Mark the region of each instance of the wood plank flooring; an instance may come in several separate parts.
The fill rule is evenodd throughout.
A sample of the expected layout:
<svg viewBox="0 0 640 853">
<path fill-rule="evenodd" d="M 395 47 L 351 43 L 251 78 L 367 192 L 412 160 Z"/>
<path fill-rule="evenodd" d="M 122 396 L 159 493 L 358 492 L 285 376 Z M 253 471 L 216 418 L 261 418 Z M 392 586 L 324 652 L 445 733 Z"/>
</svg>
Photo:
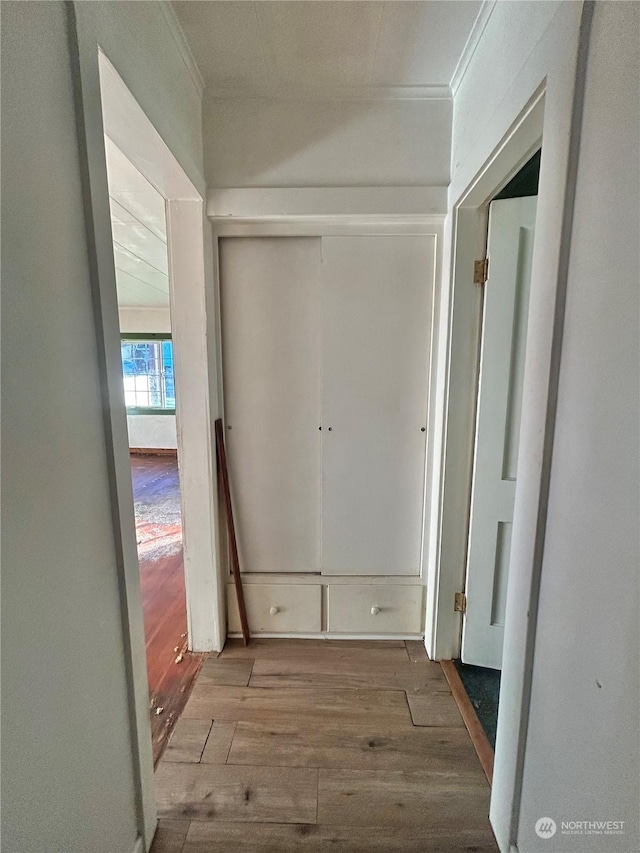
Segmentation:
<svg viewBox="0 0 640 853">
<path fill-rule="evenodd" d="M 220 657 L 207 659 L 155 775 L 160 824 L 151 853 L 286 853 L 303 850 L 309 853 L 491 853 L 498 851 L 488 823 L 489 786 L 440 666 L 429 662 L 420 643 L 288 640 L 253 640 L 248 648 L 230 640 Z"/>
<path fill-rule="evenodd" d="M 149 703 L 154 761 L 157 762 L 188 697 L 190 688 L 202 662 L 202 656 L 188 654 L 186 636 L 187 626 L 178 469 L 176 457 L 130 454 L 144 623 L 149 690 Z M 182 654 L 180 662 L 175 661 Z"/>
<path fill-rule="evenodd" d="M 299 766 L 338 769 L 379 770 L 427 770 L 440 773 L 465 772 L 469 761 L 469 738 L 464 728 L 407 728 L 389 727 L 375 730 L 375 735 L 370 735 L 370 725 L 363 729 L 362 723 L 339 726 L 335 724 L 311 725 L 304 723 L 268 724 L 241 722 L 236 723 L 227 761 L 236 764 L 269 764 L 281 766 Z"/>
</svg>

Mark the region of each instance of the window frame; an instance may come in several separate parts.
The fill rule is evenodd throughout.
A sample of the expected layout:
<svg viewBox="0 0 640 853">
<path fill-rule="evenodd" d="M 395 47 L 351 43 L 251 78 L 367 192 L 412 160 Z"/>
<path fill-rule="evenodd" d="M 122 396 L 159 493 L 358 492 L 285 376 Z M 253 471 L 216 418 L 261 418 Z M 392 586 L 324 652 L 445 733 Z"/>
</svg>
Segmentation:
<svg viewBox="0 0 640 853">
<path fill-rule="evenodd" d="M 173 344 L 171 332 L 149 333 L 151 332 L 121 332 L 120 337 L 121 343 L 126 342 L 135 342 L 144 343 L 150 341 L 169 341 Z M 133 406 L 125 406 L 127 416 L 132 415 L 156 415 L 163 416 L 176 414 L 175 404 L 173 408 Z M 124 379 L 124 373 L 121 367 L 123 377 Z M 175 382 L 175 372 L 174 374 L 174 384 Z"/>
</svg>

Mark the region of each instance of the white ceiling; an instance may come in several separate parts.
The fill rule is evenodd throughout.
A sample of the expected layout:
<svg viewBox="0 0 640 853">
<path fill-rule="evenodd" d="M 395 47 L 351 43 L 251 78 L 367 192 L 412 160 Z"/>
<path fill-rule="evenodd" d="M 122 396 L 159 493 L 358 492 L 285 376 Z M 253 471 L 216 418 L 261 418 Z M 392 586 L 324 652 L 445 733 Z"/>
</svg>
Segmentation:
<svg viewBox="0 0 640 853">
<path fill-rule="evenodd" d="M 169 286 L 165 208 L 164 199 L 121 152 L 109 138 L 105 137 L 105 141 L 118 300 L 118 304 L 123 307 L 169 307 Z"/>
<path fill-rule="evenodd" d="M 374 2 L 367 0 L 300 0 L 293 2 L 204 0 L 173 1 L 173 5 L 206 85 L 213 89 L 247 94 L 291 88 L 301 91 L 343 87 L 372 89 L 383 87 L 448 87 L 482 5 L 481 0 L 429 0 Z"/>
<path fill-rule="evenodd" d="M 268 0 L 189 0 L 173 4 L 206 85 L 217 92 L 244 95 L 282 92 L 323 93 L 348 89 L 363 94 L 414 87 L 449 87 L 481 7 L 483 0 L 388 0 L 384 3 L 362 0 L 306 0 L 275 2 Z M 169 293 L 166 229 L 164 199 L 110 140 L 105 138 L 119 306 L 132 307 L 169 307 Z"/>
</svg>

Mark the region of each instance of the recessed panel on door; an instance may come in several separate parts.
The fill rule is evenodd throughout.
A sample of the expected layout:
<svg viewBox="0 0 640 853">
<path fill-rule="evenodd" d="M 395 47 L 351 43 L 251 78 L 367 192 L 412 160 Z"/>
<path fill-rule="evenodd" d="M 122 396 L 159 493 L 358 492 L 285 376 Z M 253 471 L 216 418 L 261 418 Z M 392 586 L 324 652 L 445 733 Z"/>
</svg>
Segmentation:
<svg viewBox="0 0 640 853">
<path fill-rule="evenodd" d="M 321 242 L 319 238 L 228 238 L 220 241 L 220 264 L 226 442 L 241 564 L 244 572 L 316 572 L 320 570 L 321 421 L 320 288 L 319 278 Z"/>
<path fill-rule="evenodd" d="M 323 401 L 322 572 L 328 575 L 419 575 L 423 518 L 425 455 L 434 264 L 434 238 L 430 236 L 351 236 L 323 238 L 322 290 L 323 368 Z"/>
</svg>

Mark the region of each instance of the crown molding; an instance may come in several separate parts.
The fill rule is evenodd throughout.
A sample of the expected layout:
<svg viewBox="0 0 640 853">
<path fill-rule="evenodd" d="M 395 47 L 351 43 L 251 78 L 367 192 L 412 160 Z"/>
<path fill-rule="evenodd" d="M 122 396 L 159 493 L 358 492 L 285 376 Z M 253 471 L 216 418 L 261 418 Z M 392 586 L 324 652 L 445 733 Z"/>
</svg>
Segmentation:
<svg viewBox="0 0 640 853">
<path fill-rule="evenodd" d="M 497 0 L 484 0 L 476 18 L 462 52 L 461 56 L 455 69 L 451 80 L 450 87 L 452 94 L 455 95 L 464 77 L 487 24 L 497 4 Z"/>
<path fill-rule="evenodd" d="M 181 57 L 186 68 L 198 93 L 199 98 L 202 99 L 205 87 L 205 83 L 192 52 L 179 20 L 171 3 L 166 0 L 157 4 L 162 12 L 164 20 L 172 35 Z"/>
<path fill-rule="evenodd" d="M 290 101 L 369 101 L 392 100 L 452 100 L 450 85 L 414 86 L 328 86 L 313 88 L 303 88 L 290 86 L 282 87 L 265 86 L 259 87 L 207 87 L 207 99 L 279 100 Z"/>
<path fill-rule="evenodd" d="M 207 96 L 212 99 L 246 99 L 300 101 L 368 101 L 391 100 L 451 100 L 463 79 L 486 26 L 499 0 L 484 0 L 473 25 L 449 84 L 393 86 L 327 86 L 302 89 L 290 86 L 280 87 L 264 86 L 258 87 L 205 87 L 205 83 L 176 13 L 170 1 L 158 2 L 166 24 L 172 35 L 184 64 L 201 99 L 207 88 Z"/>
</svg>

